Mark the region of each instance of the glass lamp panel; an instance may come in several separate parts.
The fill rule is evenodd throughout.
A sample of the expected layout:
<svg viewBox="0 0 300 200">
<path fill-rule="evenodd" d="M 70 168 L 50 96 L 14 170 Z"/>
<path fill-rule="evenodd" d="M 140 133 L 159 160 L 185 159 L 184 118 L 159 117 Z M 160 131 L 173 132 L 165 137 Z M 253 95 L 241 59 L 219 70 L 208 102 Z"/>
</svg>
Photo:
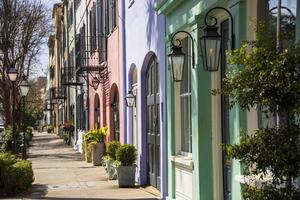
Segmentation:
<svg viewBox="0 0 300 200">
<path fill-rule="evenodd" d="M 16 81 L 17 77 L 17 71 L 14 67 L 10 67 L 10 68 L 8 72 L 9 79 L 13 82 Z"/>
<path fill-rule="evenodd" d="M 207 69 L 209 71 L 216 71 L 219 69 L 220 61 L 221 40 L 220 38 L 211 37 L 207 37 L 204 42 L 205 44 L 205 50 Z"/>
<path fill-rule="evenodd" d="M 125 96 L 126 102 L 128 107 L 134 107 L 135 105 L 135 97 L 132 92 L 129 92 L 126 97 Z"/>
<path fill-rule="evenodd" d="M 26 81 L 22 81 L 20 85 L 20 89 L 21 95 L 22 97 L 26 97 L 29 91 L 30 87 Z"/>
<path fill-rule="evenodd" d="M 179 54 L 173 54 L 171 58 L 172 59 L 172 63 L 171 68 L 172 69 L 173 81 L 177 82 L 182 81 L 183 73 L 184 64 L 184 60 L 185 54 L 183 53 Z"/>
</svg>

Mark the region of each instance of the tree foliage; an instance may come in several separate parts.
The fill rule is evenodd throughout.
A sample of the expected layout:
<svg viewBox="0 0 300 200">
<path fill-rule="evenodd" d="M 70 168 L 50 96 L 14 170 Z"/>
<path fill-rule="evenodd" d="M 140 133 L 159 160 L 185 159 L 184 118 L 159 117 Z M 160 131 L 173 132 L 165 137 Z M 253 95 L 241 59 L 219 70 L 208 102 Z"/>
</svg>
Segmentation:
<svg viewBox="0 0 300 200">
<path fill-rule="evenodd" d="M 299 115 L 300 103 L 300 45 L 290 45 L 281 51 L 278 51 L 275 46 L 276 42 L 272 34 L 267 34 L 266 29 L 262 26 L 258 28 L 256 40 L 244 42 L 240 48 L 228 53 L 230 66 L 226 77 L 222 82 L 222 89 L 213 90 L 214 94 L 222 94 L 230 97 L 230 108 L 237 104 L 244 110 L 247 110 L 258 105 L 264 107 L 266 112 L 272 112 L 281 116 L 283 112 L 291 119 L 279 124 L 275 127 L 271 128 L 269 127 L 256 130 L 252 133 L 241 133 L 240 143 L 225 145 L 226 155 L 232 159 L 238 159 L 245 167 L 244 175 L 251 179 L 255 180 L 260 179 L 260 185 L 247 182 L 243 185 L 243 195 L 244 199 L 255 200 L 290 200 L 299 199 L 300 193 L 299 189 L 295 185 L 295 180 L 300 174 L 300 126 L 296 124 L 295 116 Z M 265 177 L 271 177 L 269 180 Z"/>
<path fill-rule="evenodd" d="M 0 49 L 3 55 L 0 56 L 0 113 L 2 110 L 6 124 L 11 124 L 11 85 L 7 73 L 7 71 L 11 65 L 14 65 L 19 73 L 15 86 L 19 84 L 22 74 L 29 76 L 41 50 L 41 45 L 46 42 L 46 38 L 49 33 L 49 19 L 46 7 L 38 0 L 0 0 Z M 16 88 L 16 94 L 15 94 L 17 101 L 21 98 Z M 16 109 L 18 113 L 20 109 Z M 16 116 L 19 116 L 17 113 Z"/>
</svg>

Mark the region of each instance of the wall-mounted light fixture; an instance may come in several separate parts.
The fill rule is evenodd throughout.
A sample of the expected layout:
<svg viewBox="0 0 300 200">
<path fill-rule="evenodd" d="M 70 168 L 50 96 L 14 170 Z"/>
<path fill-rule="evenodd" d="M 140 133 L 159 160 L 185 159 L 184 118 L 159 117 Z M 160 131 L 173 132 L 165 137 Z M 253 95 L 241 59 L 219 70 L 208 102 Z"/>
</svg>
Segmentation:
<svg viewBox="0 0 300 200">
<path fill-rule="evenodd" d="M 125 97 L 126 103 L 128 108 L 129 107 L 135 107 L 136 105 L 136 97 L 133 93 L 132 90 L 129 90 L 129 91 Z"/>
<path fill-rule="evenodd" d="M 235 46 L 235 39 L 233 23 L 233 17 L 229 10 L 225 8 L 221 7 L 214 7 L 207 12 L 204 18 L 204 20 L 206 27 L 204 30 L 204 34 L 200 39 L 201 54 L 202 54 L 203 67 L 205 71 L 218 71 L 219 67 L 221 63 L 221 36 L 218 32 L 218 21 L 216 17 L 210 17 L 212 24 L 207 23 L 207 19 L 209 15 L 213 10 L 217 10 L 217 9 L 225 11 L 229 16 L 231 21 L 231 50 L 234 50 Z"/>
<path fill-rule="evenodd" d="M 174 33 L 171 39 L 171 52 L 172 53 L 168 54 L 169 63 L 171 68 L 171 72 L 172 78 L 174 82 L 181 82 L 183 77 L 183 71 L 185 59 L 185 54 L 186 53 L 182 52 L 182 48 L 180 39 L 177 39 L 175 38 L 177 34 L 182 33 L 188 35 L 190 38 L 192 42 L 192 56 L 191 54 L 192 60 L 192 64 L 193 68 L 195 64 L 194 51 L 194 42 L 193 38 L 190 33 L 189 33 L 185 31 L 178 31 Z M 173 42 L 176 41 L 176 44 Z"/>
</svg>

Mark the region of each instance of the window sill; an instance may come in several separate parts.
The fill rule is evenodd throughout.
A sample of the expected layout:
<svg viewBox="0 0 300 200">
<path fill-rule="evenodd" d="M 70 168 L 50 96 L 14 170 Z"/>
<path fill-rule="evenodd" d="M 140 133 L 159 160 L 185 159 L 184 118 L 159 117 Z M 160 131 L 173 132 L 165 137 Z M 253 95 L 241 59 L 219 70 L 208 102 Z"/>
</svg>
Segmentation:
<svg viewBox="0 0 300 200">
<path fill-rule="evenodd" d="M 194 168 L 194 163 L 191 157 L 181 155 L 177 155 L 175 156 L 171 156 L 170 155 L 169 160 L 175 163 L 175 165 L 176 165 L 185 169 L 191 170 L 191 172 Z"/>
</svg>

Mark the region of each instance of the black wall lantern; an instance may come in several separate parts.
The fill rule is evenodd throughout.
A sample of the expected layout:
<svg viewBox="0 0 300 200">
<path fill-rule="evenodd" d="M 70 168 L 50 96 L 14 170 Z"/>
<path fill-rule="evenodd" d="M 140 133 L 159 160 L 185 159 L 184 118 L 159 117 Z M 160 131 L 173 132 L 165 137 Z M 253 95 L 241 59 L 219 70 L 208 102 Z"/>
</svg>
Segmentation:
<svg viewBox="0 0 300 200">
<path fill-rule="evenodd" d="M 100 82 L 96 77 L 93 77 L 93 80 L 90 82 L 92 82 L 91 86 L 92 86 L 94 90 L 97 90 L 98 86 L 99 86 Z"/>
<path fill-rule="evenodd" d="M 208 24 L 207 20 L 208 14 L 214 10 L 215 10 L 219 9 L 225 11 L 229 15 L 231 22 L 231 50 L 234 50 L 235 46 L 235 36 L 233 32 L 234 31 L 233 24 L 233 18 L 231 12 L 226 9 L 222 7 L 215 7 L 211 9 L 206 13 L 204 20 L 206 27 L 204 30 L 204 34 L 200 39 L 201 54 L 202 54 L 203 67 L 205 71 L 218 71 L 219 67 L 221 63 L 221 36 L 218 32 L 218 28 L 217 26 L 218 22 L 216 17 L 211 17 L 212 24 Z"/>
<path fill-rule="evenodd" d="M 136 105 L 136 97 L 130 89 L 129 91 L 125 97 L 126 103 L 128 108 L 129 107 L 135 107 Z"/>
<path fill-rule="evenodd" d="M 174 33 L 171 39 L 171 52 L 172 53 L 168 54 L 169 63 L 171 68 L 171 72 L 172 78 L 174 82 L 178 82 L 182 81 L 183 75 L 183 71 L 185 60 L 185 53 L 182 52 L 182 48 L 180 40 L 175 38 L 176 35 L 180 33 L 183 33 L 189 36 L 192 42 L 192 65 L 194 68 L 194 42 L 192 37 L 191 34 L 185 31 L 179 31 Z M 174 42 L 174 39 L 176 41 L 176 45 Z"/>
</svg>

